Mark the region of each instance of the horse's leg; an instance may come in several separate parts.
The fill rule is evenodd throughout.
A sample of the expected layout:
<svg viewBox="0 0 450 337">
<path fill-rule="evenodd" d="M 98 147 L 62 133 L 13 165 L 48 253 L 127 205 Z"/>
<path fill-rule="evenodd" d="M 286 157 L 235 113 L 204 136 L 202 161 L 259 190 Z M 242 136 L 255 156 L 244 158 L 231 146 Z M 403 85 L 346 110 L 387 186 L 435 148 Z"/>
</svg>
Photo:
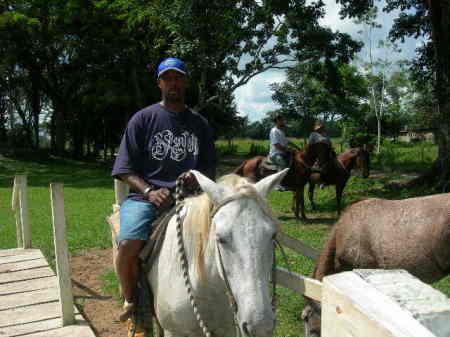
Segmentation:
<svg viewBox="0 0 450 337">
<path fill-rule="evenodd" d="M 309 189 L 308 194 L 310 203 L 313 210 L 316 210 L 316 206 L 314 202 L 314 195 L 315 183 L 311 181 L 309 183 Z"/>
<path fill-rule="evenodd" d="M 341 213 L 341 201 L 344 188 L 345 185 L 340 184 L 336 184 L 336 193 L 337 211 L 338 215 L 342 214 Z"/>
<path fill-rule="evenodd" d="M 302 184 L 304 185 L 300 186 L 300 195 L 299 193 L 300 199 L 300 210 L 302 214 L 302 219 L 304 220 L 308 219 L 306 218 L 305 209 L 305 185 L 307 184 Z"/>
<path fill-rule="evenodd" d="M 299 215 L 298 198 L 299 192 L 298 188 L 294 191 L 292 201 L 292 205 L 291 209 L 294 213 L 297 219 L 299 219 Z"/>
</svg>

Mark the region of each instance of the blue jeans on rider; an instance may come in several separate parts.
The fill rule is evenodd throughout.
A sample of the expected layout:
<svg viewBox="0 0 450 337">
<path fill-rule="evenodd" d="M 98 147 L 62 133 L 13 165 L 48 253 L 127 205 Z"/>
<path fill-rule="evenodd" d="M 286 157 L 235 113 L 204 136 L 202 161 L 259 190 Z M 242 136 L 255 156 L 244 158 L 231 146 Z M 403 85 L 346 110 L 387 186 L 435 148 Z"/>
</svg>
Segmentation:
<svg viewBox="0 0 450 337">
<path fill-rule="evenodd" d="M 281 170 L 288 167 L 289 165 L 290 154 L 288 153 L 276 153 L 270 157 L 270 160 Z"/>
<path fill-rule="evenodd" d="M 140 240 L 147 241 L 153 229 L 152 224 L 156 219 L 158 215 L 156 206 L 150 203 L 128 199 L 122 203 L 120 210 L 120 231 L 118 239 L 118 243 L 124 240 Z"/>
</svg>

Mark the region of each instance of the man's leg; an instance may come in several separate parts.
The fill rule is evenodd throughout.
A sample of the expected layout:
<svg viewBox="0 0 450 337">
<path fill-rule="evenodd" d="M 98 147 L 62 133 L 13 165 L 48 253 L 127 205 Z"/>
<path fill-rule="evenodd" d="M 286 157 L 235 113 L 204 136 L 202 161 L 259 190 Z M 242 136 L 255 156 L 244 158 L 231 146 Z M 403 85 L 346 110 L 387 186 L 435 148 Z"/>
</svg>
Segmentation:
<svg viewBox="0 0 450 337">
<path fill-rule="evenodd" d="M 124 240 L 120 242 L 116 263 L 118 264 L 116 266 L 123 296 L 125 301 L 124 308 L 124 313 L 120 316 L 120 320 L 123 321 L 127 320 L 131 315 L 134 308 L 133 303 L 134 302 L 133 295 L 137 283 L 138 273 L 138 256 L 146 241 L 138 240 Z"/>
<path fill-rule="evenodd" d="M 126 200 L 122 205 L 120 211 L 120 226 L 118 254 L 116 262 L 116 268 L 123 296 L 125 300 L 124 305 L 124 312 L 120 315 L 119 320 L 124 321 L 130 317 L 134 309 L 133 300 L 134 291 L 137 283 L 139 267 L 139 254 L 150 234 L 151 230 L 151 225 L 157 216 L 156 207 L 152 204 L 131 200 Z"/>
</svg>

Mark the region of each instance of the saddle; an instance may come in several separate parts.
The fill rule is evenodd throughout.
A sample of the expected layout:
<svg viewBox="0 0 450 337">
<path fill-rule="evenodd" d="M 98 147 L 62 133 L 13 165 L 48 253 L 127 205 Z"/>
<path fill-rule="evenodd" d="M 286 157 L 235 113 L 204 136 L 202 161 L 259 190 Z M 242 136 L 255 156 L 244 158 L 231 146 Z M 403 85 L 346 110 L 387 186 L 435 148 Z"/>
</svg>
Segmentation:
<svg viewBox="0 0 450 337">
<path fill-rule="evenodd" d="M 257 179 L 259 180 L 267 176 L 277 172 L 279 171 L 279 167 L 272 162 L 268 156 L 262 160 L 262 161 L 258 168 L 257 177 L 258 175 Z"/>
</svg>

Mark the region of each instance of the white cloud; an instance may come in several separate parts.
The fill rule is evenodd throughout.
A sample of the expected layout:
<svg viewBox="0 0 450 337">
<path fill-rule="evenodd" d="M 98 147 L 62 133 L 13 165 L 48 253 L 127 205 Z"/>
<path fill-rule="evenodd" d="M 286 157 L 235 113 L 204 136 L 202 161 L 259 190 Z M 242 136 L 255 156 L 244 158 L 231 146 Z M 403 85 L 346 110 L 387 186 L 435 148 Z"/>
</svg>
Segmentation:
<svg viewBox="0 0 450 337">
<path fill-rule="evenodd" d="M 271 99 L 272 93 L 270 86 L 271 83 L 284 81 L 285 77 L 283 70 L 270 70 L 255 77 L 246 84 L 235 91 L 235 96 L 238 110 L 241 116 L 247 116 L 251 122 L 259 120 L 266 117 L 266 113 L 280 107 Z M 325 0 L 326 8 L 326 16 L 320 20 L 321 24 L 332 29 L 332 30 L 350 34 L 354 39 L 367 39 L 357 33 L 363 28 L 355 24 L 349 19 L 341 19 L 338 13 L 340 5 L 336 4 L 335 0 Z M 383 1 L 379 6 L 378 17 L 378 21 L 382 24 L 382 28 L 375 31 L 373 38 L 375 49 L 378 40 L 386 41 L 388 37 L 388 33 L 392 25 L 393 21 L 398 15 L 399 11 L 394 11 L 390 13 L 385 13 L 381 9 L 385 5 Z M 394 59 L 412 59 L 415 55 L 414 49 L 423 42 L 422 41 L 409 38 L 404 43 L 398 46 L 403 50 L 400 54 L 396 55 Z M 374 50 L 375 57 L 384 57 L 382 50 Z M 368 51 L 364 50 L 361 53 L 361 57 L 365 57 Z"/>
<path fill-rule="evenodd" d="M 283 71 L 273 70 L 269 70 L 252 78 L 247 84 L 236 89 L 235 96 L 238 110 L 242 116 L 248 116 L 249 120 L 252 122 L 259 120 L 265 117 L 267 112 L 271 111 L 280 107 L 271 99 L 272 93 L 270 89 L 270 84 L 277 82 L 281 82 L 285 80 L 285 76 Z"/>
</svg>

